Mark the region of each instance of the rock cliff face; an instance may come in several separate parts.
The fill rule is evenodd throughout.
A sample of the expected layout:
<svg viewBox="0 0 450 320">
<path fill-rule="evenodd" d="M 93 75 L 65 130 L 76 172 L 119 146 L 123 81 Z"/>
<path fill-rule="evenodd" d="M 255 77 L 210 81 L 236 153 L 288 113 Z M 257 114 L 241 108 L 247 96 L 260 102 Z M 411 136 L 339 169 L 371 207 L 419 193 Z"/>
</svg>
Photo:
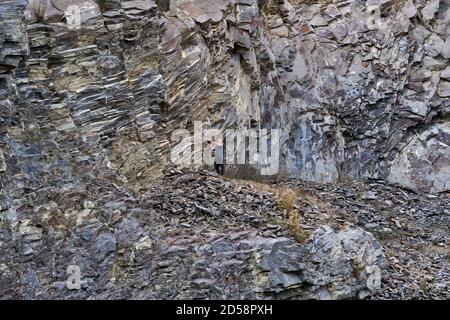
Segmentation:
<svg viewBox="0 0 450 320">
<path fill-rule="evenodd" d="M 105 151 L 108 159 L 119 167 L 130 183 L 153 178 L 169 160 L 170 134 L 176 128 L 192 128 L 196 119 L 216 128 L 279 128 L 284 130 L 282 142 L 282 172 L 308 180 L 331 182 L 343 178 L 377 178 L 399 183 L 411 188 L 433 191 L 448 190 L 450 177 L 449 114 L 450 3 L 446 0 L 424 1 L 352 1 L 216 0 L 130 1 L 108 0 L 48 0 L 1 2 L 1 68 L 2 72 L 0 117 L 3 130 L 1 170 L 7 171 L 6 163 L 15 156 L 6 140 L 21 144 L 24 138 L 78 140 L 97 151 Z M 81 19 L 72 18 L 78 12 Z"/>
<path fill-rule="evenodd" d="M 149 262 L 154 229 L 139 226 L 152 223 L 152 216 L 136 218 L 135 213 L 154 207 L 143 208 L 135 196 L 161 175 L 170 162 L 171 134 L 177 127 L 193 130 L 195 121 L 203 121 L 205 128 L 256 128 L 281 129 L 281 175 L 319 182 L 371 178 L 397 183 L 412 189 L 436 192 L 450 190 L 450 0 L 369 0 L 365 1 L 247 0 L 0 0 L 0 259 L 1 287 L 4 297 L 65 297 L 70 295 L 61 283 L 68 262 L 82 265 L 88 282 L 96 278 L 100 284 L 72 297 L 175 297 L 161 285 L 153 291 L 135 290 L 135 285 L 152 282 L 151 272 L 164 267 L 165 254 L 175 259 L 177 248 L 159 248 L 156 254 L 161 263 L 153 271 L 134 269 L 129 264 Z M 261 297 L 260 291 L 282 294 L 302 286 L 301 297 L 337 297 L 364 296 L 380 285 L 374 267 L 382 264 L 378 243 L 362 230 L 335 232 L 323 227 L 310 240 L 310 249 L 315 251 L 314 242 L 325 235 L 344 257 L 339 263 L 352 284 L 344 283 L 330 291 L 327 285 L 335 282 L 326 263 L 321 271 L 306 266 L 310 261 L 306 249 L 279 238 L 268 247 L 253 236 L 241 243 L 223 233 L 220 245 L 235 253 L 243 246 L 261 258 L 272 255 L 295 256 L 305 263 L 295 266 L 296 277 L 281 271 L 289 261 L 249 262 L 244 278 L 260 271 L 269 285 L 245 292 L 245 297 Z M 207 260 L 199 263 L 198 286 L 208 286 L 204 279 L 210 270 L 203 270 L 203 264 L 224 264 L 228 256 L 214 248 L 215 234 L 207 234 L 207 247 L 182 249 Z M 366 268 L 360 277 L 350 277 L 351 256 L 342 245 L 350 237 L 352 246 L 368 249 L 373 256 L 361 256 Z M 136 271 L 136 284 L 130 285 L 116 270 Z M 231 292 L 209 289 L 220 297 L 239 297 L 240 287 Z M 158 215 L 160 229 L 169 232 L 173 226 Z M 123 243 L 137 229 L 143 236 Z M 115 279 L 127 283 L 115 291 Z M 122 212 L 127 212 L 126 221 L 119 225 Z M 190 265 L 189 257 L 181 259 L 184 266 Z M 190 298 L 201 291 L 194 291 L 185 294 Z M 311 283 L 313 278 L 324 282 Z M 101 257 L 92 262 L 90 257 Z"/>
</svg>

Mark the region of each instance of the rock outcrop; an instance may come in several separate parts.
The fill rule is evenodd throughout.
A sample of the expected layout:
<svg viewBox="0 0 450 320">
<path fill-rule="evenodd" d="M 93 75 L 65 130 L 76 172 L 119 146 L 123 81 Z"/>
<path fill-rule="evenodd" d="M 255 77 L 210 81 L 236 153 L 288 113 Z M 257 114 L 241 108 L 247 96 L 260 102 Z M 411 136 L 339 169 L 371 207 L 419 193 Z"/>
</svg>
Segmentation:
<svg viewBox="0 0 450 320">
<path fill-rule="evenodd" d="M 328 299 L 363 298 L 381 289 L 382 271 L 385 266 L 383 255 L 380 244 L 376 242 L 371 234 L 359 229 L 348 229 L 336 233 L 330 228 L 325 226 L 313 233 L 310 242 L 306 244 L 305 251 L 299 253 L 294 246 L 277 244 L 273 246 L 269 255 L 263 257 L 262 266 L 269 271 L 270 290 L 287 294 L 282 291 L 300 286 L 300 292 L 305 291 L 304 297 L 310 299 Z"/>
<path fill-rule="evenodd" d="M 96 151 L 103 150 L 111 163 L 117 165 L 132 185 L 155 178 L 170 160 L 167 155 L 171 147 L 170 135 L 175 128 L 192 128 L 196 119 L 216 128 L 282 128 L 282 173 L 313 181 L 332 182 L 344 178 L 378 178 L 400 183 L 410 188 L 437 191 L 447 190 L 449 178 L 449 83 L 450 13 L 448 0 L 418 1 L 329 1 L 311 2 L 280 0 L 204 0 L 198 1 L 40 0 L 2 1 L 0 54 L 2 72 L 0 121 L 9 141 L 42 140 L 57 138 L 68 140 L 78 139 Z M 2 148 L 7 159 L 13 156 L 3 137 Z"/>
<path fill-rule="evenodd" d="M 384 299 L 419 298 L 449 299 L 450 271 L 446 256 L 450 214 L 449 197 L 417 194 L 382 184 L 342 184 L 336 187 L 287 181 L 282 186 L 296 190 L 297 196 L 293 204 L 299 215 L 299 228 L 308 237 L 305 242 L 297 243 L 285 225 L 285 215 L 274 193 L 278 186 L 224 180 L 220 177 L 207 172 L 168 170 L 163 177 L 164 182 L 150 185 L 135 195 L 109 181 L 115 172 L 89 165 L 98 163 L 85 159 L 86 170 L 74 173 L 80 180 L 76 187 L 69 185 L 28 193 L 34 205 L 12 206 L 13 201 L 1 198 L 2 218 L 0 222 L 0 298 L 81 299 L 313 299 L 372 298 Z M 70 287 L 71 270 L 79 270 L 79 287 Z"/>
<path fill-rule="evenodd" d="M 273 193 L 260 191 L 244 184 L 227 182 L 206 172 L 188 172 L 168 171 L 164 178 L 165 183 L 152 186 L 139 196 L 134 196 L 104 180 L 84 178 L 86 190 L 55 190 L 47 195 L 46 203 L 35 200 L 35 207 L 9 208 L 0 224 L 0 297 L 4 299 L 16 298 L 25 299 L 241 299 L 327 299 L 360 298 L 376 294 L 381 288 L 381 280 L 386 277 L 386 260 L 380 244 L 370 233 L 354 226 L 321 227 L 303 244 L 295 242 L 283 226 L 283 212 L 277 208 Z M 79 270 L 78 287 L 71 287 L 70 270 Z"/>
<path fill-rule="evenodd" d="M 450 172 L 450 64 L 450 0 L 370 0 L 358 1 L 232 0 L 2 0 L 0 8 L 0 298 L 349 298 L 376 294 L 385 269 L 379 243 L 365 229 L 389 224 L 373 212 L 378 211 L 392 218 L 384 203 L 361 210 L 361 202 L 352 203 L 350 213 L 345 211 L 346 204 L 332 209 L 347 219 L 370 219 L 361 225 L 344 226 L 330 218 L 323 222 L 312 205 L 306 208 L 315 221 L 307 230 L 316 230 L 305 244 L 295 243 L 284 229 L 268 220 L 283 218 L 271 193 L 235 191 L 235 186 L 221 179 L 164 173 L 170 163 L 171 135 L 176 128 L 194 129 L 194 121 L 203 121 L 204 127 L 281 129 L 281 175 L 317 182 L 374 179 L 400 184 L 411 189 L 435 192 L 449 190 Z M 400 240 L 420 245 L 439 243 L 429 254 L 439 267 L 428 266 L 441 280 L 428 293 L 419 287 L 417 273 L 405 293 L 384 288 L 383 297 L 448 297 L 448 269 L 442 266 L 441 247 L 447 245 L 440 232 L 437 239 L 416 239 L 411 233 Z M 417 211 L 420 222 L 439 215 L 439 231 L 448 234 L 448 200 L 436 194 L 435 212 Z M 68 289 L 66 269 L 73 265 L 81 268 L 81 289 Z M 404 251 L 390 262 L 403 264 L 402 271 L 424 255 Z M 376 196 L 370 189 L 365 197 L 371 202 Z M 406 190 L 396 193 L 402 200 Z"/>
</svg>

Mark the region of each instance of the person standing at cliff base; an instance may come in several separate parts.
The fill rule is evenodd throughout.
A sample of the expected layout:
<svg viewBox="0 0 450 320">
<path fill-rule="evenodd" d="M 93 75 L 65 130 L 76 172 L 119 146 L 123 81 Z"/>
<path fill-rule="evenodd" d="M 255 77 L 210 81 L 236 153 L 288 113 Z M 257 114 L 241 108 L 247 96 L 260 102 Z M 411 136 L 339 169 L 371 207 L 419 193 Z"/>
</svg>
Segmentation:
<svg viewBox="0 0 450 320">
<path fill-rule="evenodd" d="M 218 137 L 215 141 L 211 142 L 212 141 L 207 141 L 208 144 L 212 144 L 214 148 L 214 166 L 215 170 L 218 174 L 223 175 L 224 173 L 224 149 L 222 140 Z"/>
</svg>

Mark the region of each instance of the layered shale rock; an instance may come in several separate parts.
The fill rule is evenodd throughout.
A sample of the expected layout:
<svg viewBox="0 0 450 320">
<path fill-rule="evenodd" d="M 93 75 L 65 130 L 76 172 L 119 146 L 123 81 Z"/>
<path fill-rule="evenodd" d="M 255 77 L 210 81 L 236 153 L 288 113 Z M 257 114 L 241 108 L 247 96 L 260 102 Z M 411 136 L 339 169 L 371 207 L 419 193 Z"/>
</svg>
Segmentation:
<svg viewBox="0 0 450 320">
<path fill-rule="evenodd" d="M 256 299 L 327 299 L 360 298 L 375 294 L 381 287 L 381 280 L 386 278 L 386 260 L 379 242 L 369 233 L 353 226 L 336 226 L 335 230 L 324 226 L 315 231 L 305 243 L 296 243 L 280 222 L 283 214 L 275 205 L 274 194 L 253 189 L 250 185 L 224 181 L 218 177 L 205 172 L 181 172 L 174 170 L 166 173 L 164 183 L 152 185 L 139 196 L 134 196 L 104 179 L 85 176 L 83 180 L 86 189 L 60 190 L 56 188 L 47 193 L 45 199 L 34 196 L 35 207 L 9 208 L 0 223 L 0 298 L 43 299 L 235 299 L 249 298 Z M 70 270 L 79 269 L 79 287 L 71 286 Z M 89 167 L 89 171 L 97 173 L 95 167 Z M 186 183 L 188 178 L 196 188 Z M 205 192 L 196 192 L 203 187 Z"/>
<path fill-rule="evenodd" d="M 192 129 L 194 120 L 202 120 L 206 127 L 227 128 L 277 128 L 285 130 L 282 139 L 282 172 L 308 180 L 331 182 L 343 177 L 384 179 L 416 189 L 439 191 L 448 190 L 449 172 L 448 122 L 449 100 L 448 63 L 450 14 L 448 1 L 327 1 L 323 2 L 234 0 L 124 1 L 33 0 L 24 8 L 28 1 L 10 1 L 2 2 L 2 102 L 2 129 L 14 141 L 31 135 L 27 129 L 39 136 L 55 134 L 71 141 L 76 137 L 98 150 L 104 149 L 112 163 L 118 165 L 131 184 L 140 184 L 136 180 L 148 181 L 159 175 L 164 164 L 169 162 L 170 134 L 177 127 Z"/>
<path fill-rule="evenodd" d="M 309 235 L 305 242 L 296 242 L 285 226 L 285 216 L 270 186 L 240 181 L 228 181 L 208 172 L 168 169 L 161 182 L 150 185 L 137 196 L 109 181 L 114 173 L 86 159 L 85 170 L 72 174 L 82 179 L 76 188 L 69 185 L 27 194 L 34 204 L 14 207 L 4 201 L 0 202 L 4 214 L 0 223 L 0 290 L 2 298 L 121 299 L 201 299 L 216 298 L 300 299 L 383 298 L 449 298 L 450 270 L 445 255 L 448 244 L 449 197 L 419 196 L 414 193 L 380 184 L 343 184 L 336 187 L 286 181 L 282 183 L 298 192 L 293 206 L 299 210 L 300 229 Z M 78 289 L 70 286 L 68 267 L 80 270 L 80 285 Z M 379 240 L 362 228 L 371 230 Z"/>
<path fill-rule="evenodd" d="M 209 79 L 194 96 L 202 99 L 184 101 L 193 106 L 195 119 L 199 119 L 202 111 L 208 108 L 211 124 L 221 127 L 245 127 L 282 128 L 285 133 L 282 146 L 284 168 L 287 173 L 308 180 L 331 182 L 343 177 L 361 178 L 366 177 L 387 179 L 417 189 L 440 191 L 448 189 L 449 174 L 448 117 L 449 102 L 446 92 L 445 68 L 449 65 L 446 53 L 449 43 L 449 4 L 445 1 L 425 3 L 382 1 L 355 2 L 347 1 L 308 3 L 293 1 L 229 1 L 227 6 L 221 1 L 204 1 L 194 6 L 190 1 L 173 2 L 172 11 L 177 17 L 194 21 L 189 34 L 191 38 L 201 38 L 188 45 L 179 44 L 177 52 L 189 47 L 190 59 L 198 53 L 205 60 L 195 59 L 206 70 L 196 80 Z M 417 136 L 423 136 L 428 142 L 419 156 L 412 154 Z"/>
<path fill-rule="evenodd" d="M 412 189 L 436 192 L 450 189 L 449 109 L 450 5 L 448 0 L 426 0 L 309 1 L 285 0 L 5 0 L 0 2 L 0 289 L 4 298 L 69 297 L 73 298 L 292 297 L 334 298 L 364 296 L 377 290 L 383 267 L 378 243 L 366 232 L 352 226 L 346 232 L 327 212 L 325 221 L 310 206 L 305 209 L 314 221 L 309 228 L 316 231 L 306 246 L 289 241 L 287 231 L 267 220 L 282 218 L 272 194 L 236 196 L 234 186 L 215 176 L 202 186 L 198 177 L 164 175 L 174 143 L 170 134 L 177 128 L 194 129 L 194 121 L 202 121 L 205 128 L 256 128 L 281 129 L 281 174 L 321 182 L 373 178 L 401 184 Z M 439 232 L 439 247 L 435 256 L 442 280 L 429 291 L 446 298 L 448 274 L 441 266 L 443 241 Z M 80 266 L 83 276 L 80 290 L 70 291 L 65 284 L 69 265 Z M 351 211 L 369 215 L 363 226 L 368 230 L 381 220 L 371 220 L 385 204 L 358 211 L 362 203 L 351 203 Z M 415 281 L 406 292 L 389 292 L 383 297 L 426 296 Z M 438 209 L 449 204 L 440 198 L 433 206 L 445 225 L 449 209 Z M 252 231 L 241 239 L 229 225 Z M 408 267 L 412 256 L 407 252 L 397 260 Z M 159 187 L 152 182 L 163 176 L 165 180 Z M 241 287 L 245 281 L 256 283 L 255 287 Z M 328 261 L 335 261 L 340 270 L 334 270 Z M 157 189 L 166 183 L 177 188 Z M 339 209 L 344 219 L 355 219 Z M 242 259 L 230 260 L 227 252 Z M 201 194 L 189 194 L 196 186 Z M 181 230 L 177 219 L 186 220 Z M 368 191 L 366 198 L 373 200 L 374 194 Z M 328 249 L 318 249 L 324 240 Z M 226 192 L 225 199 L 217 195 Z"/>
</svg>

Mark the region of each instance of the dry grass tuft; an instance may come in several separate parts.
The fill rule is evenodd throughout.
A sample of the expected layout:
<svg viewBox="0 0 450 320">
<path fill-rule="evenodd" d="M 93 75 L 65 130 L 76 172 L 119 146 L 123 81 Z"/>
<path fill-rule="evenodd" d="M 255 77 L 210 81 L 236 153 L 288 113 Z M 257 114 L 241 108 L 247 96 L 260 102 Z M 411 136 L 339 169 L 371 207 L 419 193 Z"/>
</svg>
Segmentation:
<svg viewBox="0 0 450 320">
<path fill-rule="evenodd" d="M 300 223 L 299 214 L 298 210 L 294 210 L 287 213 L 286 221 L 286 225 L 288 230 L 291 235 L 297 242 L 302 243 L 308 238 L 308 234 L 303 230 L 300 227 Z"/>
<path fill-rule="evenodd" d="M 290 234 L 297 242 L 302 243 L 307 239 L 309 235 L 306 231 L 301 229 L 300 224 L 300 215 L 299 211 L 296 207 L 296 204 L 298 196 L 298 191 L 288 188 L 282 188 L 267 184 L 262 182 L 249 180 L 239 180 L 248 184 L 253 188 L 253 189 L 268 193 L 274 193 L 277 209 L 284 212 L 283 219 L 283 224 Z M 227 178 L 230 180 L 236 180 L 238 179 L 233 179 Z"/>
<path fill-rule="evenodd" d="M 287 229 L 292 237 L 298 242 L 302 243 L 307 239 L 308 235 L 300 228 L 300 224 L 299 211 L 295 208 L 295 204 L 297 199 L 297 194 L 294 190 L 290 189 L 279 190 L 275 193 L 277 202 L 277 207 L 285 212 L 285 224 Z"/>
<path fill-rule="evenodd" d="M 47 1 L 45 0 L 31 0 L 29 4 L 30 11 L 32 11 L 35 17 L 37 22 L 40 23 L 44 22 L 45 18 L 45 15 L 47 7 Z"/>
<path fill-rule="evenodd" d="M 295 191 L 291 189 L 282 189 L 276 191 L 277 206 L 282 210 L 287 210 L 285 211 L 289 212 L 294 210 L 295 203 L 297 196 Z"/>
</svg>

